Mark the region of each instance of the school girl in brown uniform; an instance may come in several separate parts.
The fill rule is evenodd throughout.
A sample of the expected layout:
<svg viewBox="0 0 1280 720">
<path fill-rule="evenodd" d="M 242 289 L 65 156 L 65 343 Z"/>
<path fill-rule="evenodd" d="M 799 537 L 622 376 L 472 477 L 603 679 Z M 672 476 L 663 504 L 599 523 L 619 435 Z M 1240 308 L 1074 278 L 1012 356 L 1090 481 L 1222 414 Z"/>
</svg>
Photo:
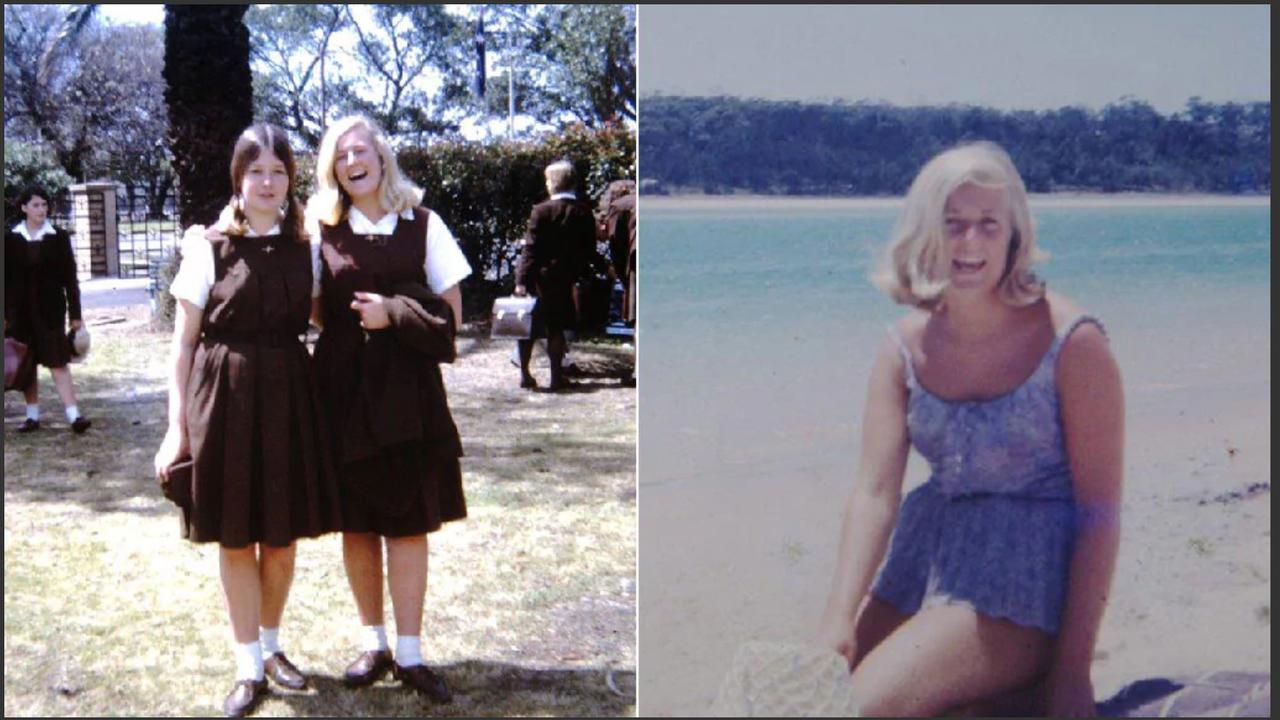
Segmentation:
<svg viewBox="0 0 1280 720">
<path fill-rule="evenodd" d="M 48 221 L 49 195 L 41 189 L 33 187 L 24 191 L 19 198 L 19 208 L 25 218 L 5 233 L 5 333 L 27 344 L 39 364 L 49 368 L 72 430 L 77 434 L 85 432 L 92 423 L 79 412 L 69 366 L 71 352 L 66 333 L 66 321 L 69 315 L 71 330 L 77 330 L 83 326 L 76 267 L 70 237 L 66 231 L 53 225 Z M 40 429 L 37 375 L 33 371 L 29 385 L 23 390 L 27 416 L 16 432 L 29 433 Z"/>
<path fill-rule="evenodd" d="M 178 302 L 169 393 L 170 428 L 155 459 L 157 473 L 164 476 L 170 464 L 189 453 L 193 460 L 191 506 L 183 509 L 183 535 L 193 542 L 219 542 L 221 578 L 236 644 L 237 679 L 223 707 L 233 717 L 249 713 L 268 690 L 265 675 L 286 688 L 303 689 L 307 681 L 279 649 L 278 631 L 293 575 L 297 538 L 317 536 L 338 529 L 339 513 L 336 478 L 324 444 L 310 359 L 301 341 L 318 290 L 315 267 L 319 255 L 304 233 L 300 204 L 290 196 L 296 165 L 285 132 L 271 125 L 254 125 L 244 132 L 235 145 L 231 166 L 233 197 L 217 226 L 223 236 L 210 242 L 198 236 L 185 242 L 182 265 L 170 288 Z"/>
<path fill-rule="evenodd" d="M 307 209 L 312 230 L 321 238 L 321 299 L 314 320 L 323 329 L 315 351 L 316 371 L 341 488 L 344 560 L 363 629 L 364 649 L 344 674 L 350 686 L 369 685 L 391 670 L 397 679 L 438 703 L 451 698 L 446 682 L 423 664 L 420 642 L 428 567 L 427 534 L 466 515 L 459 461 L 463 449 L 448 407 L 438 363 L 453 361 L 453 334 L 462 310 L 458 282 L 472 271 L 440 216 L 420 206 L 422 191 L 404 179 L 382 131 L 370 120 L 359 116 L 339 120 L 324 133 L 317 161 L 317 193 Z M 382 590 L 384 540 L 387 576 L 398 635 L 393 657 L 385 634 Z"/>
</svg>

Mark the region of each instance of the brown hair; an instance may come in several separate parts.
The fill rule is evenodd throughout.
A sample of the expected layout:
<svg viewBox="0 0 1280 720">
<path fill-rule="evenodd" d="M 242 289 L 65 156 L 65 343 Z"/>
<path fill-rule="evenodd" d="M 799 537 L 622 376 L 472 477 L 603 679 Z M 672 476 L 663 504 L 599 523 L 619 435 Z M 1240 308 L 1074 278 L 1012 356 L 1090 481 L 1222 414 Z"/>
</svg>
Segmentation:
<svg viewBox="0 0 1280 720">
<path fill-rule="evenodd" d="M 297 242 L 308 242 L 308 236 L 304 228 L 302 208 L 294 194 L 296 183 L 296 161 L 286 133 L 279 127 L 266 123 L 257 123 L 243 131 L 234 146 L 230 168 L 232 198 L 222 216 L 231 218 L 225 230 L 228 235 L 245 235 L 248 230 L 248 222 L 243 210 L 243 200 L 239 195 L 244 176 L 250 166 L 261 154 L 265 147 L 284 163 L 288 179 L 288 188 L 283 216 L 280 222 L 281 234 L 284 238 Z"/>
</svg>

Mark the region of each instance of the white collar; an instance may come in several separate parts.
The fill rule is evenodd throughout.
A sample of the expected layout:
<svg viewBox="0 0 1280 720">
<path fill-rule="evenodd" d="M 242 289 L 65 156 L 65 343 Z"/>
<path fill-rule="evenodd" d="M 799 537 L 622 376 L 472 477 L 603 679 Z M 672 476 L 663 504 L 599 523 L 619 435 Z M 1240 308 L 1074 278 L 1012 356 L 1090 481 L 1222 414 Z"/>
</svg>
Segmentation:
<svg viewBox="0 0 1280 720">
<path fill-rule="evenodd" d="M 369 220 L 365 214 L 352 204 L 348 211 L 348 222 L 352 233 L 360 235 L 390 235 L 394 233 L 398 219 L 412 220 L 414 216 L 412 207 L 397 213 L 387 213 L 376 223 Z"/>
<path fill-rule="evenodd" d="M 264 236 L 281 235 L 281 230 L 280 225 L 277 222 Z M 246 232 L 245 237 L 260 237 L 260 235 L 254 231 L 252 227 L 248 226 L 246 222 Z"/>
<path fill-rule="evenodd" d="M 28 241 L 36 241 L 41 239 L 46 235 L 51 235 L 56 233 L 54 228 L 47 218 L 42 226 L 33 238 L 30 233 L 25 220 L 21 221 L 11 229 L 21 235 Z"/>
<path fill-rule="evenodd" d="M 223 210 L 214 225 L 214 228 L 224 233 L 224 235 L 234 218 L 234 212 L 228 204 Z M 260 237 L 260 235 L 245 221 L 246 232 L 244 237 Z M 277 235 L 281 234 L 281 229 L 278 221 L 265 235 Z"/>
<path fill-rule="evenodd" d="M 572 200 L 576 200 L 576 194 L 572 191 L 567 191 L 563 192 L 555 193 L 550 196 L 550 199 L 555 200 L 561 199 Z"/>
</svg>

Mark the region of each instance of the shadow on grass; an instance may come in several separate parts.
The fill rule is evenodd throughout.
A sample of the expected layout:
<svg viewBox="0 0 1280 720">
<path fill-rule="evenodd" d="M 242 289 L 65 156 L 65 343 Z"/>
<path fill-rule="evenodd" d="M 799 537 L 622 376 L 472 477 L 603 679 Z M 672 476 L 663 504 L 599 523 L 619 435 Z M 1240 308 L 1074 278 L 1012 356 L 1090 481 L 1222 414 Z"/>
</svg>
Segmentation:
<svg viewBox="0 0 1280 720">
<path fill-rule="evenodd" d="M 77 381 L 81 411 L 94 422 L 85 434 L 73 435 L 58 410 L 50 411 L 48 399 L 53 393 L 43 392 L 45 410 L 40 431 L 22 435 L 15 431 L 23 416 L 5 409 L 5 487 L 6 501 L 76 503 L 97 512 L 132 512 L 148 515 L 165 514 L 172 508 L 165 502 L 149 502 L 163 499 L 152 472 L 152 459 L 167 427 L 167 393 L 154 388 L 154 379 L 126 375 L 108 378 L 88 378 L 86 382 Z"/>
<path fill-rule="evenodd" d="M 613 716 L 631 714 L 634 708 L 635 672 L 630 670 L 586 669 L 533 669 L 504 663 L 469 661 L 432 667 L 448 681 L 454 697 L 452 704 L 439 705 L 412 693 L 396 682 L 385 680 L 369 687 L 356 689 L 347 688 L 340 678 L 322 675 L 308 676 L 310 688 L 307 692 L 295 693 L 273 689 L 271 699 L 282 702 L 293 716 L 514 716 L 534 714 L 556 716 Z"/>
<path fill-rule="evenodd" d="M 99 329 L 90 362 L 72 367 L 80 408 L 95 423 L 87 433 L 78 436 L 70 433 L 47 370 L 39 370 L 43 415 L 41 431 L 20 435 L 15 430 L 23 419 L 23 401 L 19 393 L 5 394 L 5 499 L 17 502 L 73 503 L 97 512 L 129 512 L 149 516 L 171 513 L 153 477 L 152 459 L 167 429 L 167 395 L 164 369 L 168 352 L 168 334 L 145 330 L 135 317 L 132 324 L 120 323 Z M 536 484 L 548 494 L 518 499 L 520 505 L 575 498 L 593 490 L 603 490 L 608 498 L 634 494 L 634 412 L 603 395 L 598 399 L 566 397 L 563 404 L 551 395 L 532 396 L 515 388 L 504 390 L 492 384 L 497 374 L 509 368 L 501 349 L 511 341 L 492 340 L 470 328 L 458 344 L 460 354 L 488 355 L 486 359 L 466 364 L 450 390 L 450 406 L 464 438 L 463 472 L 468 494 L 494 491 L 501 496 L 527 482 Z M 591 340 L 575 344 L 581 368 L 580 377 L 601 378 L 633 368 L 634 351 L 613 340 Z M 592 395 L 601 389 L 622 387 L 613 381 L 581 382 L 568 395 Z M 465 479 L 469 472 L 491 478 L 498 487 Z M 516 369 L 509 367 L 514 385 Z"/>
</svg>

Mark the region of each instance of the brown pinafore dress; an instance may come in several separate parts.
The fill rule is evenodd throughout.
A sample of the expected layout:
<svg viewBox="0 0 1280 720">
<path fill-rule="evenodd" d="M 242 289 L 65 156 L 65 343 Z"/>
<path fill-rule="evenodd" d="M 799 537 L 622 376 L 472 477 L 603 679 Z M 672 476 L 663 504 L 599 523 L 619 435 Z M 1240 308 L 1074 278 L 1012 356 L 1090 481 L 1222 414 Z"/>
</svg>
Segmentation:
<svg viewBox="0 0 1280 720">
<path fill-rule="evenodd" d="M 281 548 L 302 537 L 313 537 L 337 530 L 340 516 L 336 476 L 323 437 L 322 421 L 310 359 L 299 337 L 307 329 L 311 304 L 312 270 L 309 245 L 272 236 L 234 237 L 212 243 L 216 277 L 203 313 L 202 336 L 197 345 L 187 387 L 187 423 L 193 461 L 193 504 L 183 523 L 183 536 L 195 542 L 217 542 L 226 547 L 243 547 L 255 542 Z"/>
<path fill-rule="evenodd" d="M 398 342 L 393 328 L 365 332 L 350 305 L 357 290 L 394 296 L 393 287 L 408 282 L 426 284 L 424 268 L 429 211 L 416 207 L 413 220 L 398 219 L 393 235 L 355 235 L 345 219 L 336 226 L 321 225 L 322 293 L 325 323 L 315 351 L 316 370 L 340 484 L 343 531 L 401 537 L 434 532 L 444 523 L 466 517 L 459 458 L 463 455 L 459 434 L 450 413 L 438 363 Z"/>
</svg>

